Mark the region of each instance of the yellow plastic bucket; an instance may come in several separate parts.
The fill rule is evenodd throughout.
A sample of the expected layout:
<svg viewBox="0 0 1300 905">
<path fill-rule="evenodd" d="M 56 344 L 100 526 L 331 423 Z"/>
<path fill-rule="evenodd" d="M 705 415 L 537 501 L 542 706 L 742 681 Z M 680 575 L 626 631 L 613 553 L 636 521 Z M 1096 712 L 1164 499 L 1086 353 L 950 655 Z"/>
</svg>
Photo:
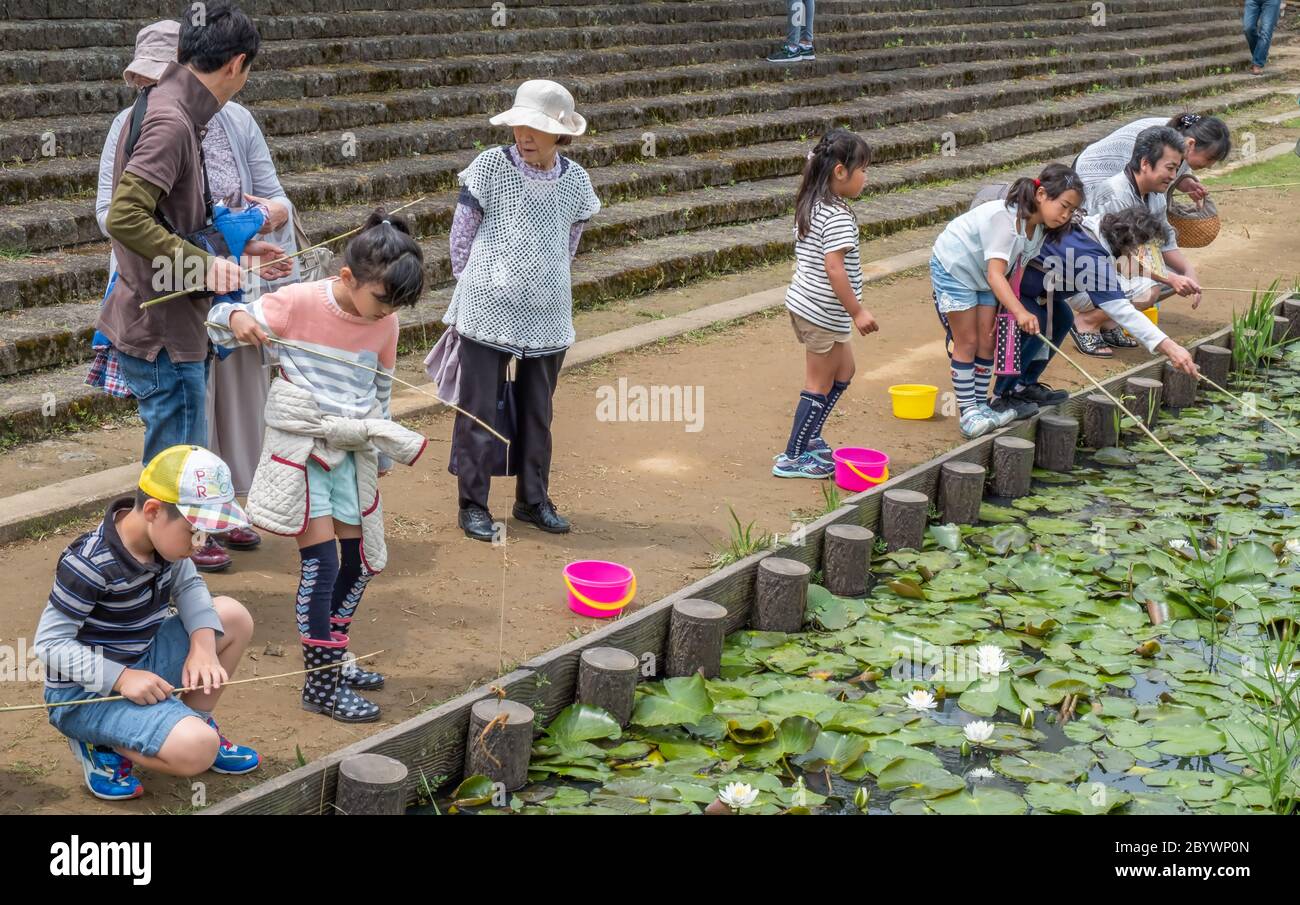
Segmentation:
<svg viewBox="0 0 1300 905">
<path fill-rule="evenodd" d="M 932 385 L 912 385 L 896 385 L 889 387 L 894 416 L 901 419 L 922 420 L 932 417 L 935 410 L 938 388 Z"/>
<path fill-rule="evenodd" d="M 1158 325 L 1159 317 L 1158 306 L 1154 305 L 1141 311 L 1154 324 Z"/>
</svg>

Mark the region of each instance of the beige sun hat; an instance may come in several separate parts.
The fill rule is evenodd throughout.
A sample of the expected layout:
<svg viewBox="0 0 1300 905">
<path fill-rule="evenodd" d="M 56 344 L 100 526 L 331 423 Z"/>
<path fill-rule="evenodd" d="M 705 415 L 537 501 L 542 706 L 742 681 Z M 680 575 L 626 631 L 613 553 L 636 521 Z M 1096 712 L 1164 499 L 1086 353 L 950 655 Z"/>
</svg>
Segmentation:
<svg viewBox="0 0 1300 905">
<path fill-rule="evenodd" d="M 169 64 L 176 61 L 181 27 L 177 20 L 164 20 L 150 24 L 137 33 L 134 58 L 123 72 L 124 79 L 130 84 L 132 75 L 141 77 L 155 81 L 159 80 Z"/>
<path fill-rule="evenodd" d="M 567 135 L 582 135 L 586 130 L 586 119 L 576 112 L 574 99 L 570 92 L 560 84 L 549 80 L 527 80 L 517 88 L 513 107 L 491 118 L 490 123 L 494 125 L 527 126 L 550 134 Z"/>
</svg>

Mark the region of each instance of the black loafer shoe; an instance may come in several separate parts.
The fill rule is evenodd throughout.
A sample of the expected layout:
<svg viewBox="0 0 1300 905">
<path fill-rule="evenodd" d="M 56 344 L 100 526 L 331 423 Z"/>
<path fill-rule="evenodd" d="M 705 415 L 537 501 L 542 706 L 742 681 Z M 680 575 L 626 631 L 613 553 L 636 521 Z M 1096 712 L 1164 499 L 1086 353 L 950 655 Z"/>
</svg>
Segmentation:
<svg viewBox="0 0 1300 905">
<path fill-rule="evenodd" d="M 489 511 L 479 506 L 471 506 L 460 509 L 458 518 L 459 524 L 467 537 L 477 540 L 491 542 L 495 535 L 493 518 Z"/>
<path fill-rule="evenodd" d="M 559 534 L 568 533 L 571 528 L 570 522 L 557 513 L 553 503 L 549 499 L 534 506 L 516 502 L 513 509 L 513 516 L 518 520 L 530 523 L 542 530 L 549 533 Z"/>
<path fill-rule="evenodd" d="M 1015 398 L 1032 402 L 1042 407 L 1064 403 L 1069 397 L 1069 392 L 1062 390 L 1056 390 L 1041 382 L 1036 382 L 1012 394 Z"/>
<path fill-rule="evenodd" d="M 990 407 L 996 412 L 1004 411 L 1009 409 L 1015 412 L 1016 420 L 1023 420 L 1031 417 L 1038 412 L 1039 406 L 1033 402 L 1011 395 L 996 396 L 990 403 Z"/>
</svg>

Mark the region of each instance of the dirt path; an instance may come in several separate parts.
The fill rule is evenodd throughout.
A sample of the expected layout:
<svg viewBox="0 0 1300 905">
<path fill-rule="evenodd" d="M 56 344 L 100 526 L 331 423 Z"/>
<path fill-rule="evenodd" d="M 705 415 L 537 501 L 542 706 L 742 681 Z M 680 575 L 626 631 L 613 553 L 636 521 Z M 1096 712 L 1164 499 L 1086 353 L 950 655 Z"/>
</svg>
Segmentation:
<svg viewBox="0 0 1300 905">
<path fill-rule="evenodd" d="M 617 356 L 564 375 L 557 397 L 553 497 L 576 526 L 568 537 L 552 537 L 512 522 L 503 603 L 502 554 L 497 548 L 465 539 L 455 527 L 455 484 L 446 471 L 451 418 L 436 415 L 417 424 L 432 441 L 415 469 L 401 469 L 384 482 L 391 566 L 367 591 L 354 633 L 356 651 L 386 650 L 376 663 L 391 679 L 374 697 L 385 709 L 385 720 L 366 728 L 346 727 L 298 709 L 299 682 L 289 679 L 231 689 L 220 711 L 228 735 L 261 750 L 266 768 L 243 781 L 207 774 L 208 802 L 296 766 L 297 751 L 310 760 L 410 716 L 596 624 L 567 611 L 559 572 L 567 561 L 589 558 L 619 560 L 637 570 L 642 606 L 707 573 L 709 554 L 727 540 L 728 506 L 768 531 L 789 532 L 793 518 L 819 514 L 824 503 L 819 482 L 778 480 L 769 474 L 771 458 L 783 445 L 804 370 L 783 311 L 732 327 Z M 942 339 L 929 302 L 928 279 L 918 272 L 869 286 L 865 301 L 883 326 L 879 335 L 854 341 L 859 373 L 825 431 L 832 443 L 869 446 L 889 451 L 898 473 L 951 447 L 960 440 L 953 418 L 907 423 L 891 418 L 886 386 L 900 382 L 948 383 Z M 1296 261 L 1295 212 L 1300 192 L 1226 194 L 1220 208 L 1230 223 L 1213 247 L 1192 253 L 1206 285 L 1248 287 L 1267 282 Z M 0 812 L 85 812 L 111 809 L 85 793 L 63 739 L 36 713 L 0 716 Z M 300 669 L 289 601 L 296 586 L 297 554 L 292 541 L 270 538 L 258 552 L 237 555 L 233 571 L 210 578 L 211 589 L 243 599 L 258 620 L 255 641 L 239 677 Z M 0 603 L 0 646 L 29 640 L 49 588 L 51 563 L 83 523 L 50 537 L 0 549 L 0 566 L 12 591 Z M 598 391 L 622 380 L 630 386 L 683 385 L 703 388 L 703 419 L 697 432 L 680 422 L 606 422 L 597 418 Z M 1197 312 L 1178 301 L 1162 309 L 1161 326 L 1186 342 L 1222 326 L 1250 296 L 1211 292 Z M 159 813 L 190 808 L 191 783 L 142 773 L 147 795 L 111 810 Z M 780 283 L 781 267 L 726 279 L 731 295 Z M 694 306 L 724 298 L 719 283 L 654 297 L 667 307 L 674 295 Z M 0 704 L 35 703 L 41 694 L 36 684 L 7 681 L 0 685 Z M 1140 349 L 1095 365 L 1098 375 L 1117 372 L 1147 359 Z M 1084 382 L 1064 362 L 1054 362 L 1046 379 L 1071 390 Z M 108 455 L 110 447 L 73 436 L 59 452 Z M 492 501 L 496 516 L 506 517 L 514 490 L 504 481 L 494 486 Z M 133 431 L 122 427 L 112 439 L 128 458 L 139 442 Z M 33 458 L 59 448 L 33 446 Z M 28 452 L 7 453 L 8 465 Z"/>
</svg>

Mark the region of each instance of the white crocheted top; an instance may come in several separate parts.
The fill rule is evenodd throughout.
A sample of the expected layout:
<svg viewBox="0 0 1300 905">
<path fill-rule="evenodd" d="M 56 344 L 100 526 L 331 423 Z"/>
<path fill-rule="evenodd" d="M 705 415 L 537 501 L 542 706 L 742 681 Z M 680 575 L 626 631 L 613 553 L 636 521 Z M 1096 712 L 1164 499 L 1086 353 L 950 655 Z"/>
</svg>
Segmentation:
<svg viewBox="0 0 1300 905">
<path fill-rule="evenodd" d="M 571 224 L 593 217 L 601 209 L 587 172 L 572 160 L 558 180 L 531 179 L 509 161 L 503 148 L 492 148 L 479 155 L 459 176 L 460 183 L 472 193 L 484 211 L 484 218 L 443 320 L 467 338 L 528 349 L 566 347 L 574 342 L 569 246 Z"/>
</svg>

